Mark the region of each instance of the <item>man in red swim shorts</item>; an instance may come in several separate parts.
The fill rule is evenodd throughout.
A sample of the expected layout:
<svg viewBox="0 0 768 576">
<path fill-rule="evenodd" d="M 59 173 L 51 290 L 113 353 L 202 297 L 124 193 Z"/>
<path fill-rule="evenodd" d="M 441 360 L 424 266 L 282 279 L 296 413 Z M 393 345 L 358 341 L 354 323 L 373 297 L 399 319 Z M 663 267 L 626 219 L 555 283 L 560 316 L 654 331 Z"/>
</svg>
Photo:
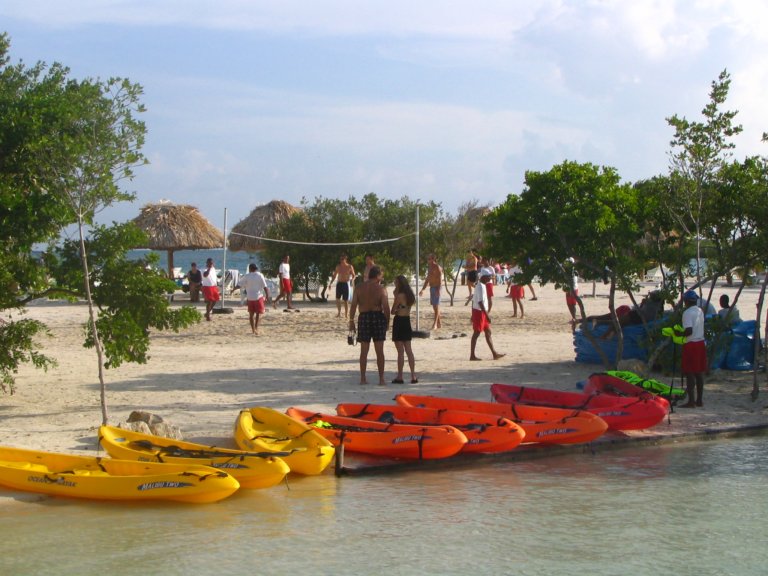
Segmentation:
<svg viewBox="0 0 768 576">
<path fill-rule="evenodd" d="M 218 288 L 218 281 L 217 272 L 212 258 L 208 258 L 206 262 L 206 268 L 203 272 L 202 289 L 206 306 L 205 317 L 207 321 L 211 321 L 211 313 L 215 305 L 220 300 L 220 294 Z"/>
</svg>

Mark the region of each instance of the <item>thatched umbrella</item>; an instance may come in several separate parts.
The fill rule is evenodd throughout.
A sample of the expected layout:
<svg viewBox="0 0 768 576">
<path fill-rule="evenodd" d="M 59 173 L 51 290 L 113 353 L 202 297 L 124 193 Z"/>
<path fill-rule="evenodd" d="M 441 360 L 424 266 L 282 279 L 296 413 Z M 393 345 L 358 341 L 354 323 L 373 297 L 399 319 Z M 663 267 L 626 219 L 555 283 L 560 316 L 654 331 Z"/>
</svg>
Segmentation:
<svg viewBox="0 0 768 576">
<path fill-rule="evenodd" d="M 241 251 L 256 252 L 264 249 L 264 243 L 255 237 L 264 237 L 266 232 L 271 225 L 278 223 L 289 218 L 300 209 L 286 202 L 279 200 L 274 200 L 264 205 L 257 206 L 252 212 L 233 227 L 229 236 L 229 249 L 235 251 Z"/>
<path fill-rule="evenodd" d="M 195 206 L 174 204 L 167 202 L 162 202 L 155 204 L 148 204 L 143 207 L 139 216 L 132 221 L 148 235 L 147 245 L 137 247 L 158 250 L 166 250 L 168 254 L 168 270 L 169 278 L 173 278 L 173 252 L 177 250 L 190 249 L 204 249 L 223 248 L 224 242 L 224 234 L 209 222 Z"/>
</svg>

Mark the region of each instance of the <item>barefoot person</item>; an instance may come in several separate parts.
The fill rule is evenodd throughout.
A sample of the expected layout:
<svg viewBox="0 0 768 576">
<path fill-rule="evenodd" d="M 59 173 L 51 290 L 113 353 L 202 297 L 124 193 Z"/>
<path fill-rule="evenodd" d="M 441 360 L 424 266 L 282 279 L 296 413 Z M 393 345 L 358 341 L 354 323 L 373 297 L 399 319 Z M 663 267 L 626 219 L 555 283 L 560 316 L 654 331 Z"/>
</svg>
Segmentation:
<svg viewBox="0 0 768 576">
<path fill-rule="evenodd" d="M 418 383 L 415 373 L 415 360 L 411 345 L 412 337 L 412 330 L 410 320 L 410 311 L 416 299 L 414 294 L 405 276 L 401 275 L 395 278 L 393 297 L 393 304 L 391 312 L 394 316 L 392 330 L 392 338 L 397 351 L 397 374 L 392 383 L 400 384 L 404 383 L 403 376 L 404 358 L 407 354 L 411 377 L 411 383 Z"/>
<path fill-rule="evenodd" d="M 426 287 L 429 286 L 430 292 L 430 304 L 432 305 L 434 313 L 434 321 L 431 329 L 434 330 L 438 329 L 442 326 L 439 306 L 440 302 L 441 290 L 443 279 L 443 269 L 437 262 L 435 254 L 428 254 L 428 266 L 427 275 L 419 294 L 422 295 Z"/>
<path fill-rule="evenodd" d="M 472 304 L 472 318 L 473 334 L 471 340 L 471 351 L 470 360 L 475 361 L 481 360 L 475 353 L 477 341 L 479 337 L 480 333 L 484 333 L 486 341 L 493 355 L 493 359 L 498 359 L 506 355 L 497 353 L 493 345 L 491 329 L 491 322 L 487 311 L 488 301 L 486 285 L 491 278 L 488 274 L 482 276 L 477 284 L 473 293 Z"/>
<path fill-rule="evenodd" d="M 292 304 L 292 283 L 290 273 L 290 256 L 286 254 L 283 258 L 278 270 L 278 273 L 280 285 L 280 292 L 277 298 L 273 299 L 273 308 L 277 308 L 277 302 L 285 296 L 286 302 L 286 306 L 285 310 L 293 310 L 295 309 Z"/>
<path fill-rule="evenodd" d="M 265 311 L 265 303 L 269 298 L 269 292 L 265 278 L 258 268 L 255 263 L 249 263 L 249 272 L 241 277 L 239 281 L 240 289 L 246 292 L 249 318 L 251 328 L 253 335 L 259 335 L 258 326 L 260 317 Z"/>
<path fill-rule="evenodd" d="M 359 310 L 360 314 L 357 326 L 357 338 L 361 345 L 360 356 L 360 384 L 367 384 L 366 374 L 367 360 L 371 340 L 373 340 L 377 363 L 379 379 L 379 385 L 385 385 L 384 376 L 384 343 L 389 323 L 390 311 L 387 293 L 381 283 L 382 274 L 380 268 L 374 265 L 370 270 L 366 281 L 357 286 L 352 297 L 349 324 L 350 330 L 355 330 L 355 314 Z"/>
<path fill-rule="evenodd" d="M 339 263 L 335 268 L 331 280 L 332 284 L 336 279 L 336 297 L 337 317 L 341 317 L 341 306 L 343 300 L 344 310 L 344 317 L 348 318 L 348 304 L 350 297 L 350 285 L 352 280 L 355 276 L 355 271 L 353 265 L 349 263 L 347 255 L 341 255 Z"/>
<path fill-rule="evenodd" d="M 214 262 L 212 258 L 206 259 L 206 268 L 203 272 L 202 287 L 203 294 L 206 305 L 205 317 L 207 321 L 211 321 L 211 313 L 215 305 L 220 300 L 220 294 L 218 288 L 218 281 L 217 272 L 214 266 Z"/>
<path fill-rule="evenodd" d="M 480 257 L 475 248 L 472 248 L 468 253 L 464 267 L 466 275 L 466 282 L 468 289 L 469 295 L 465 303 L 465 307 L 472 299 L 473 295 L 473 290 L 478 280 L 478 268 L 480 260 Z"/>
</svg>

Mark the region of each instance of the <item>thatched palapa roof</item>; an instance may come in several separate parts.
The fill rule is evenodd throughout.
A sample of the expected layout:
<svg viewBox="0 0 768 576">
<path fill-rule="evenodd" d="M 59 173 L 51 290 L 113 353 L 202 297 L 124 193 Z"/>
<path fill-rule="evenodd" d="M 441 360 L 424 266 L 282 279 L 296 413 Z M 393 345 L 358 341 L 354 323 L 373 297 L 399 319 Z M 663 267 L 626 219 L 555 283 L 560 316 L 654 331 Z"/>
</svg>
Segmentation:
<svg viewBox="0 0 768 576">
<path fill-rule="evenodd" d="M 195 206 L 174 204 L 167 202 L 161 202 L 156 204 L 148 204 L 143 207 L 139 216 L 132 221 L 148 235 L 148 241 L 146 245 L 136 247 L 168 251 L 168 263 L 169 277 L 172 277 L 173 265 L 173 251 L 185 249 L 202 249 L 223 248 L 225 235 L 208 221 Z"/>
<path fill-rule="evenodd" d="M 264 237 L 270 226 L 289 218 L 300 209 L 286 202 L 279 200 L 274 200 L 264 205 L 258 206 L 252 210 L 250 214 L 239 222 L 233 227 L 229 236 L 229 249 L 235 251 L 242 251 L 255 252 L 264 249 L 264 243 L 255 237 Z"/>
</svg>

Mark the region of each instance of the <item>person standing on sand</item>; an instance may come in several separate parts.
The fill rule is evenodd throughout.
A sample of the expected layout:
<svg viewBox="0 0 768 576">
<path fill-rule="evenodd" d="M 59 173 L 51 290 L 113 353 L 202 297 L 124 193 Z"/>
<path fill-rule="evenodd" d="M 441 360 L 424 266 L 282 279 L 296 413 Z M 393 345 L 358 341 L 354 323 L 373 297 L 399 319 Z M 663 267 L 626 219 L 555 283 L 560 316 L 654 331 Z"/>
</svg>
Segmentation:
<svg viewBox="0 0 768 576">
<path fill-rule="evenodd" d="M 286 310 L 293 310 L 295 309 L 292 304 L 292 285 L 290 273 L 290 257 L 287 253 L 283 258 L 278 270 L 279 281 L 280 283 L 280 293 L 277 298 L 273 300 L 273 308 L 277 309 L 277 302 L 284 297 L 286 298 Z"/>
<path fill-rule="evenodd" d="M 260 315 L 264 313 L 266 309 L 265 302 L 269 300 L 269 292 L 265 278 L 258 268 L 255 263 L 249 263 L 249 272 L 241 277 L 239 283 L 241 291 L 244 290 L 247 296 L 247 303 L 251 330 L 254 335 L 259 335 L 258 327 Z"/>
<path fill-rule="evenodd" d="M 509 280 L 507 291 L 512 299 L 513 303 L 513 313 L 512 317 L 518 317 L 518 307 L 520 311 L 520 319 L 524 318 L 524 307 L 523 302 L 525 295 L 523 284 L 518 284 L 515 277 L 523 272 L 519 266 L 515 265 L 510 271 Z"/>
<path fill-rule="evenodd" d="M 379 385 L 385 385 L 384 376 L 384 345 L 390 317 L 390 311 L 387 293 L 381 283 L 382 274 L 380 268 L 374 265 L 370 269 L 368 278 L 354 290 L 351 304 L 349 324 L 350 330 L 355 330 L 355 314 L 359 309 L 360 315 L 357 327 L 357 338 L 361 345 L 360 356 L 360 385 L 367 384 L 366 374 L 367 360 L 371 340 L 373 340 L 376 355 L 379 380 Z"/>
<path fill-rule="evenodd" d="M 570 286 L 566 286 L 564 287 L 566 303 L 571 317 L 570 324 L 574 333 L 577 323 L 577 317 L 576 308 L 578 304 L 578 276 L 575 269 L 575 258 L 569 257 L 566 263 L 570 265 L 572 278 Z"/>
<path fill-rule="evenodd" d="M 482 258 L 482 265 L 478 272 L 478 276 L 481 277 L 485 275 L 489 276 L 489 280 L 485 285 L 488 300 L 487 311 L 490 314 L 493 305 L 494 291 L 493 279 L 495 278 L 495 271 L 489 260 L 486 258 Z"/>
<path fill-rule="evenodd" d="M 348 262 L 348 256 L 345 254 L 340 257 L 340 261 L 335 268 L 331 280 L 332 284 L 336 279 L 336 296 L 337 318 L 341 317 L 341 303 L 344 302 L 344 317 L 348 318 L 348 304 L 350 297 L 350 284 L 355 275 L 355 271 L 353 265 Z"/>
<path fill-rule="evenodd" d="M 698 294 L 692 289 L 684 293 L 683 300 L 685 307 L 682 318 L 683 331 L 675 330 L 677 336 L 685 336 L 686 340 L 683 346 L 681 364 L 681 371 L 686 377 L 688 403 L 679 407 L 686 408 L 703 407 L 703 376 L 707 369 L 706 346 L 704 335 L 704 313 L 698 305 Z M 694 402 L 694 388 L 696 393 Z"/>
<path fill-rule="evenodd" d="M 211 313 L 215 305 L 220 300 L 220 294 L 218 288 L 218 282 L 217 271 L 214 266 L 214 262 L 212 258 L 206 259 L 206 270 L 203 271 L 202 288 L 204 298 L 206 305 L 205 317 L 207 321 L 211 321 Z"/>
<path fill-rule="evenodd" d="M 481 258 L 474 247 L 468 253 L 464 267 L 466 276 L 466 282 L 468 289 L 469 295 L 465 303 L 465 307 L 473 299 L 473 290 L 478 280 L 478 265 Z"/>
<path fill-rule="evenodd" d="M 369 274 L 372 267 L 376 266 L 373 255 L 370 253 L 365 254 L 365 265 L 362 278 L 362 281 L 365 282 L 369 279 Z"/>
<path fill-rule="evenodd" d="M 392 383 L 400 384 L 404 383 L 403 377 L 404 357 L 407 354 L 411 376 L 411 383 L 418 383 L 415 373 L 415 360 L 411 345 L 412 337 L 412 330 L 410 320 L 410 311 L 416 299 L 414 294 L 405 276 L 401 275 L 396 277 L 394 285 L 392 313 L 394 317 L 392 328 L 392 338 L 397 351 L 397 374 Z"/>
<path fill-rule="evenodd" d="M 439 305 L 440 304 L 441 290 L 443 279 L 443 269 L 437 262 L 435 254 L 428 254 L 428 266 L 427 275 L 419 294 L 421 296 L 428 284 L 430 291 L 430 304 L 432 305 L 434 313 L 434 321 L 431 329 L 436 330 L 442 327 Z"/>
<path fill-rule="evenodd" d="M 471 340 L 471 350 L 470 361 L 477 361 L 482 360 L 475 353 L 477 341 L 479 337 L 480 333 L 484 333 L 486 341 L 493 355 L 494 360 L 501 358 L 506 355 L 497 353 L 492 342 L 491 321 L 487 311 L 488 309 L 488 299 L 486 289 L 486 285 L 491 279 L 489 275 L 483 275 L 475 287 L 472 300 L 472 318 L 473 334 Z"/>
<path fill-rule="evenodd" d="M 188 285 L 190 296 L 190 302 L 199 302 L 203 278 L 202 273 L 197 267 L 196 263 L 192 261 L 191 267 L 187 274 Z"/>
</svg>

